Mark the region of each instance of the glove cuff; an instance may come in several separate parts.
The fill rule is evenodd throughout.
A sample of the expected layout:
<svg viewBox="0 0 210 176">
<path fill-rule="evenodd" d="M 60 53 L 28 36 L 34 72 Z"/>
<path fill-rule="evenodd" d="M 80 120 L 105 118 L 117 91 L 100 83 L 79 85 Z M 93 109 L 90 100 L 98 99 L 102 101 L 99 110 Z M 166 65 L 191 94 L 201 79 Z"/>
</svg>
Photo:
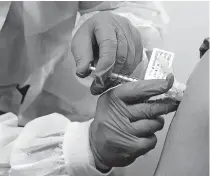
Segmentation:
<svg viewBox="0 0 210 176">
<path fill-rule="evenodd" d="M 71 175 L 88 175 L 91 173 L 92 176 L 101 176 L 110 175 L 111 171 L 105 174 L 101 173 L 97 170 L 96 171 L 95 164 L 93 154 L 90 147 L 89 138 L 89 129 L 90 125 L 93 120 L 93 119 L 89 120 L 89 121 L 81 123 L 77 122 L 73 122 L 68 125 L 64 138 L 63 149 L 64 157 L 67 170 L 68 174 Z"/>
</svg>

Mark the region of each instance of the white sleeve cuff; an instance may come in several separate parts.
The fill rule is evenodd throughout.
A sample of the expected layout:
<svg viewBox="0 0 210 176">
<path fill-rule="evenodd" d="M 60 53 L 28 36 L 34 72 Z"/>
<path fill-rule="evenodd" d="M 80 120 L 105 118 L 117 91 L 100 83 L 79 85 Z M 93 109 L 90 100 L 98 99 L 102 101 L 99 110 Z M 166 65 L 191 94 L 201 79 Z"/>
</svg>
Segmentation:
<svg viewBox="0 0 210 176">
<path fill-rule="evenodd" d="M 63 150 L 67 171 L 69 175 L 88 176 L 108 176 L 112 173 L 112 169 L 110 172 L 104 174 L 95 169 L 95 165 L 94 158 L 92 152 L 90 148 L 89 139 L 89 129 L 90 125 L 93 120 L 92 118 L 91 120 L 82 123 L 78 122 L 73 122 L 68 125 L 66 132 L 64 136 Z"/>
</svg>

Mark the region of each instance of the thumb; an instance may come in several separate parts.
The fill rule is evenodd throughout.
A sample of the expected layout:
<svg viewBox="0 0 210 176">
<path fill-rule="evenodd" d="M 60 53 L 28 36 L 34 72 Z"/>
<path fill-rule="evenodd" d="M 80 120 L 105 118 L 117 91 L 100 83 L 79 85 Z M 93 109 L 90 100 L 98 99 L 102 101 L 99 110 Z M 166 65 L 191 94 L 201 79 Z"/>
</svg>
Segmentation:
<svg viewBox="0 0 210 176">
<path fill-rule="evenodd" d="M 174 82 L 174 78 L 173 74 L 169 74 L 166 79 L 167 80 L 163 79 L 145 80 L 141 80 L 134 82 L 130 82 L 122 85 L 114 89 L 115 95 L 123 101 L 129 103 L 135 103 L 140 101 L 141 100 L 146 100 L 154 96 L 159 95 L 160 95 L 167 92 L 172 86 Z"/>
<path fill-rule="evenodd" d="M 90 64 L 93 60 L 93 54 L 92 41 L 91 37 L 92 35 L 92 31 L 85 22 L 79 29 L 72 40 L 71 50 L 75 60 L 76 66 L 76 73 L 78 77 L 83 78 L 84 78 L 90 75 L 91 71 L 89 70 L 89 66 Z"/>
</svg>

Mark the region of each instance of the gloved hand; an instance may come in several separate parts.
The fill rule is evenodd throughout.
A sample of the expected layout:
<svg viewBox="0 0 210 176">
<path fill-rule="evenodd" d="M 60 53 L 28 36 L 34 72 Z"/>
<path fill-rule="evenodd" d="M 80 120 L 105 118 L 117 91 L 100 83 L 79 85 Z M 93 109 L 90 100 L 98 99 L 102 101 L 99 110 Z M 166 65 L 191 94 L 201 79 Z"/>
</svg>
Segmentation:
<svg viewBox="0 0 210 176">
<path fill-rule="evenodd" d="M 157 139 L 154 133 L 157 131 L 162 129 L 164 125 L 164 119 L 160 116 L 176 110 L 178 106 L 177 102 L 174 100 L 169 98 L 156 100 L 149 100 L 150 97 L 166 93 L 172 86 L 174 79 L 173 75 L 171 73 L 166 80 L 140 80 L 136 82 L 131 82 L 118 86 L 115 88 L 108 91 L 100 96 L 98 100 L 95 117 L 90 127 L 90 145 L 95 161 L 97 169 L 101 171 L 106 171 L 113 167 L 119 167 L 126 166 L 134 162 L 136 158 L 152 150 L 156 145 Z"/>
<path fill-rule="evenodd" d="M 91 92 L 94 96 L 100 94 L 109 88 L 118 84 L 117 80 L 114 80 L 109 77 L 112 72 L 124 75 L 131 75 L 137 66 L 142 60 L 143 51 L 143 47 L 140 33 L 130 22 L 127 18 L 114 14 L 110 12 L 100 12 L 86 21 L 79 29 L 76 33 L 72 40 L 72 52 L 75 59 L 76 65 L 76 73 L 79 77 L 83 78 L 89 76 L 91 72 L 89 68 L 90 63 L 94 63 L 96 66 L 95 78 L 91 86 Z"/>
</svg>

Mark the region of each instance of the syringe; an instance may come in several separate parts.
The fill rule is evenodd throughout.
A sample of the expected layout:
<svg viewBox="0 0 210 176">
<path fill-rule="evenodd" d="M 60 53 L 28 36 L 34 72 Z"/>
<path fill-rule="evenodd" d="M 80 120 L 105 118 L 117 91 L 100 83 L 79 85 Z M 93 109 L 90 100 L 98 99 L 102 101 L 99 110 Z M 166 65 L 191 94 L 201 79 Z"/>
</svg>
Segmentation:
<svg viewBox="0 0 210 176">
<path fill-rule="evenodd" d="M 128 82 L 139 81 L 136 79 L 132 78 L 118 74 L 114 73 L 111 73 L 111 77 L 115 79 L 121 79 L 123 81 Z M 96 69 L 95 67 L 91 66 L 88 68 L 93 71 L 97 70 Z"/>
<path fill-rule="evenodd" d="M 180 83 L 179 84 L 178 88 L 177 87 L 177 81 L 175 81 L 175 83 L 174 87 L 177 88 L 179 91 L 178 92 L 173 90 L 174 89 L 172 86 L 172 90 L 171 88 L 166 94 L 165 92 L 165 96 L 174 98 L 178 101 L 181 101 L 181 99 L 183 96 L 184 91 L 186 88 L 186 86 Z M 138 79 L 133 78 L 129 77 L 114 73 L 111 73 L 111 77 L 117 79 L 121 79 L 123 81 L 127 82 L 131 82 L 138 81 Z M 88 68 L 93 71 L 97 70 L 96 69 L 95 67 L 91 66 Z"/>
</svg>

